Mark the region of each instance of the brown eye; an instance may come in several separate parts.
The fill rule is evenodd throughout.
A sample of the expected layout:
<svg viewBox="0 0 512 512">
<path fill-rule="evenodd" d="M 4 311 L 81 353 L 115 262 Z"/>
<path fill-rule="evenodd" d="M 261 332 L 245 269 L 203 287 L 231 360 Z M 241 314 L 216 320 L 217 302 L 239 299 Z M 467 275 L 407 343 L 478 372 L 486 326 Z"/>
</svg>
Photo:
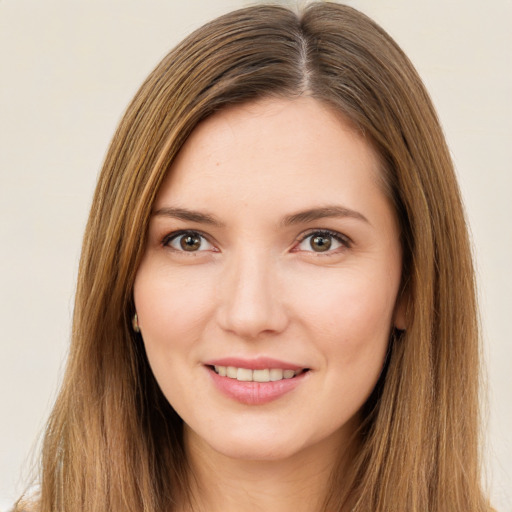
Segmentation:
<svg viewBox="0 0 512 512">
<path fill-rule="evenodd" d="M 328 235 L 317 235 L 310 238 L 310 245 L 313 250 L 317 252 L 322 252 L 326 251 L 330 249 L 332 244 L 332 237 Z"/>
<path fill-rule="evenodd" d="M 201 245 L 201 237 L 197 235 L 184 235 L 179 237 L 180 245 L 183 250 L 188 251 L 195 251 L 199 249 Z"/>
<path fill-rule="evenodd" d="M 197 232 L 192 231 L 188 232 L 182 232 L 170 236 L 164 244 L 179 252 L 200 252 L 213 250 L 214 246 L 202 235 Z"/>
<path fill-rule="evenodd" d="M 296 248 L 296 250 L 307 252 L 322 253 L 337 253 L 339 249 L 348 248 L 351 246 L 350 241 L 346 236 L 336 232 L 326 231 L 317 231 L 304 236 Z"/>
</svg>

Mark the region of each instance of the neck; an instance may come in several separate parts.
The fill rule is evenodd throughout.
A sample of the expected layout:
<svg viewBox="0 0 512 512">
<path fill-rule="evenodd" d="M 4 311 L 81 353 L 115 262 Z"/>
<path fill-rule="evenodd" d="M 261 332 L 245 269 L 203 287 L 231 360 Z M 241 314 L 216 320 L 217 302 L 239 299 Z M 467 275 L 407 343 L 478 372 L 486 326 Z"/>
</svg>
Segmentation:
<svg viewBox="0 0 512 512">
<path fill-rule="evenodd" d="M 190 470 L 191 506 L 182 508 L 183 512 L 254 512 L 264 510 L 268 512 L 311 512 L 324 510 L 325 501 L 329 491 L 333 472 L 348 459 L 342 456 L 341 450 L 333 450 L 333 445 L 342 446 L 339 439 L 327 439 L 287 458 L 278 460 L 256 460 L 234 459 L 214 450 L 192 432 L 186 431 L 185 442 Z"/>
</svg>

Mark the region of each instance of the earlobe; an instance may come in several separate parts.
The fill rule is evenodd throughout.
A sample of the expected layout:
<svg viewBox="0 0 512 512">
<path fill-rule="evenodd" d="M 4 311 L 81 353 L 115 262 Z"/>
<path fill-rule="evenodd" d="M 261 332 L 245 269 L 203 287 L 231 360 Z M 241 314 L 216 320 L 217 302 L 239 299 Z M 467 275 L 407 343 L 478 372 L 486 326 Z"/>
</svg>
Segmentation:
<svg viewBox="0 0 512 512">
<path fill-rule="evenodd" d="M 134 332 L 139 333 L 140 333 L 140 329 L 138 321 L 138 317 L 137 313 L 135 313 L 132 318 L 132 328 Z"/>
<path fill-rule="evenodd" d="M 407 328 L 407 314 L 408 304 L 407 293 L 402 291 L 397 299 L 394 313 L 393 322 L 393 326 L 397 329 L 404 332 Z"/>
</svg>

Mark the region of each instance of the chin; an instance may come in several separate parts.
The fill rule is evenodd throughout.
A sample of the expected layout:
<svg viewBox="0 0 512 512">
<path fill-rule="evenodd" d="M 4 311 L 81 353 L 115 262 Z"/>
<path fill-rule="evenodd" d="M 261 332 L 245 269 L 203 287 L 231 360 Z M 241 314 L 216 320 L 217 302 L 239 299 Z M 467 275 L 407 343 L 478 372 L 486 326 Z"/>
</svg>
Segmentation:
<svg viewBox="0 0 512 512">
<path fill-rule="evenodd" d="M 290 435 L 286 437 L 277 435 L 275 431 L 262 431 L 258 429 L 249 430 L 245 429 L 241 432 L 237 432 L 232 429 L 226 429 L 222 432 L 209 432 L 205 435 L 194 432 L 188 427 L 185 433 L 189 446 L 193 444 L 198 447 L 202 445 L 201 450 L 207 451 L 211 450 L 225 457 L 236 460 L 267 461 L 275 461 L 287 459 L 300 452 L 305 447 L 299 441 L 296 435 Z"/>
<path fill-rule="evenodd" d="M 271 428 L 235 429 L 227 429 L 222 432 L 209 431 L 204 437 L 192 432 L 193 439 L 188 439 L 198 446 L 197 442 L 203 445 L 202 449 L 214 452 L 232 460 L 245 461 L 273 462 L 299 459 L 303 461 L 313 458 L 322 457 L 330 457 L 347 443 L 346 434 L 342 428 L 328 429 L 317 432 L 300 432 L 301 425 L 285 425 L 278 430 Z"/>
<path fill-rule="evenodd" d="M 218 447 L 217 451 L 226 457 L 236 460 L 240 460 L 268 462 L 284 460 L 289 458 L 301 451 L 300 447 L 285 446 L 281 443 L 271 442 L 267 442 L 259 440 L 250 442 L 244 442 L 241 440 L 232 440 L 232 441 Z"/>
</svg>

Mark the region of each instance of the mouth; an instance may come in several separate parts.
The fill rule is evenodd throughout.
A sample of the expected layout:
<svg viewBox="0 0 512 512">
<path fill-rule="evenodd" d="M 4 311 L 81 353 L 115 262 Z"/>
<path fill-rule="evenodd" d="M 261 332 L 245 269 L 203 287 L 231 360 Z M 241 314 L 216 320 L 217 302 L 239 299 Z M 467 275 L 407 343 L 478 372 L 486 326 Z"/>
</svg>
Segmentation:
<svg viewBox="0 0 512 512">
<path fill-rule="evenodd" d="M 254 369 L 255 370 L 241 367 L 213 365 L 207 365 L 207 367 L 221 377 L 225 377 L 242 382 L 256 382 L 260 383 L 275 382 L 292 379 L 309 371 L 309 368 L 304 368 L 295 370 L 291 369 L 270 368 Z"/>
</svg>

